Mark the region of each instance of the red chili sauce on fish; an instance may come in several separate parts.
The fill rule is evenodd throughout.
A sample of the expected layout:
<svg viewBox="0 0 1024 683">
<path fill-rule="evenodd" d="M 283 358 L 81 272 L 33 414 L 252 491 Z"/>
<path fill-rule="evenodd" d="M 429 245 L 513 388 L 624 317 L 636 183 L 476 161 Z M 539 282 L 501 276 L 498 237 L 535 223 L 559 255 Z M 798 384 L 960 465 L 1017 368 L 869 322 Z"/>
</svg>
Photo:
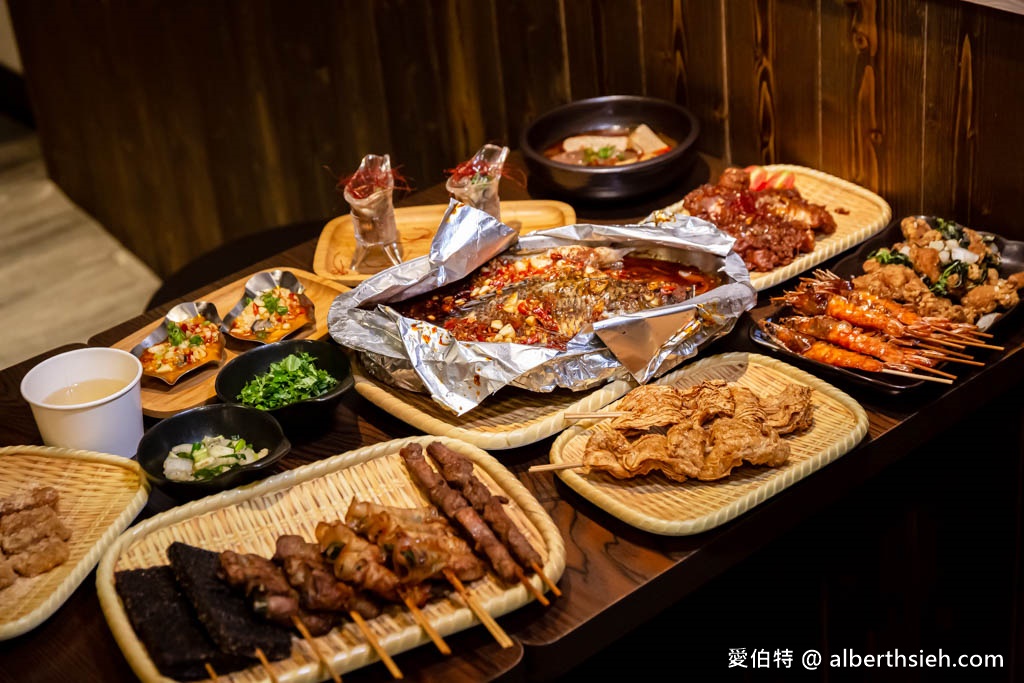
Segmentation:
<svg viewBox="0 0 1024 683">
<path fill-rule="evenodd" d="M 544 346 L 564 350 L 569 340 L 588 324 L 614 316 L 681 302 L 704 293 L 721 284 L 720 276 L 680 263 L 644 257 L 626 256 L 612 264 L 601 266 L 593 260 L 590 247 L 564 251 L 552 250 L 539 259 L 499 257 L 484 265 L 466 281 L 453 284 L 395 305 L 401 315 L 442 326 L 459 341 L 505 342 Z"/>
</svg>

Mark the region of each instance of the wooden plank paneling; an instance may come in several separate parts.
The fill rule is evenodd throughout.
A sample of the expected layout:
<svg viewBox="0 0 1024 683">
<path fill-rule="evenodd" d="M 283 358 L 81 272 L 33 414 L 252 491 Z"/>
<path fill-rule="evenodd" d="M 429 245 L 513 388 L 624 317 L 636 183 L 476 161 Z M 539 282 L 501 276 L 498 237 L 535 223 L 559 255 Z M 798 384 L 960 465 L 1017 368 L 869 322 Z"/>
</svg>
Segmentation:
<svg viewBox="0 0 1024 683">
<path fill-rule="evenodd" d="M 770 161 L 764 155 L 766 138 L 770 137 L 770 131 L 765 131 L 762 126 L 772 122 L 770 117 L 766 120 L 759 115 L 759 104 L 764 94 L 759 92 L 759 77 L 769 56 L 763 50 L 763 34 L 758 37 L 758 28 L 766 26 L 768 19 L 764 0 L 734 0 L 725 3 L 725 23 L 727 30 L 725 41 L 725 51 L 731 156 L 734 163 L 745 165 Z"/>
<path fill-rule="evenodd" d="M 508 139 L 517 143 L 522 129 L 532 120 L 544 112 L 569 100 L 569 89 L 563 38 L 561 5 L 547 0 L 520 0 L 516 2 L 496 2 L 499 41 L 508 125 Z"/>
<path fill-rule="evenodd" d="M 1024 107 L 1024 73 L 1019 43 L 1024 37 L 1024 16 L 981 7 L 975 14 L 979 23 L 978 38 L 972 46 L 974 108 L 970 123 L 962 122 L 960 127 L 973 143 L 973 162 L 970 166 L 970 191 L 964 219 L 979 228 L 995 231 L 1001 234 L 1016 234 L 1018 239 L 1024 239 L 1024 163 L 1024 137 L 1021 133 L 1020 115 Z M 960 216 L 963 210 L 958 201 L 957 211 Z"/>
<path fill-rule="evenodd" d="M 366 152 L 388 153 L 417 187 L 428 187 L 487 140 L 517 146 L 523 126 L 543 112 L 570 100 L 615 93 L 642 93 L 679 102 L 694 112 L 703 127 L 697 148 L 740 164 L 781 161 L 816 167 L 879 191 L 899 214 L 927 210 L 1021 237 L 1022 145 L 1012 113 L 1024 107 L 1024 60 L 1017 45 L 1024 32 L 1024 17 L 954 0 L 907 3 L 900 0 L 462 0 L 307 0 L 297 3 L 108 0 L 61 13 L 58 0 L 9 0 L 49 173 L 67 193 L 162 275 L 226 240 L 284 223 L 325 218 L 347 209 L 334 190 L 337 177 L 351 173 Z"/>
<path fill-rule="evenodd" d="M 787 164 L 798 159 L 804 164 L 816 167 L 821 165 L 821 136 L 819 72 L 820 56 L 820 40 L 818 32 L 819 17 L 816 6 L 811 9 L 805 0 L 775 0 L 769 20 L 770 73 L 773 78 L 774 109 L 775 161 Z M 801 40 L 793 40 L 791 37 L 795 26 L 807 27 Z"/>
</svg>

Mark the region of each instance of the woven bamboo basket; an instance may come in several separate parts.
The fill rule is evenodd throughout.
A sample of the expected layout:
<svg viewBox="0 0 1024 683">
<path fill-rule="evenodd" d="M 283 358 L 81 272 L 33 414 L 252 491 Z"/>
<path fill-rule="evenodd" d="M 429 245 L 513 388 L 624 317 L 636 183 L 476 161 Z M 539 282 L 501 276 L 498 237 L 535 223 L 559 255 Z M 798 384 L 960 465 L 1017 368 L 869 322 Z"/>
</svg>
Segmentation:
<svg viewBox="0 0 1024 683">
<path fill-rule="evenodd" d="M 757 291 L 762 291 L 792 278 L 816 266 L 834 256 L 864 241 L 885 228 L 891 219 L 892 214 L 890 205 L 878 195 L 858 185 L 823 172 L 801 166 L 777 164 L 763 167 L 770 172 L 791 171 L 795 176 L 795 187 L 806 200 L 826 207 L 835 220 L 838 229 L 831 235 L 819 235 L 813 251 L 799 256 L 789 264 L 766 272 L 751 272 L 751 282 Z M 679 201 L 659 212 L 671 213 L 683 211 L 683 202 Z M 653 214 L 646 219 L 652 220 Z"/>
<path fill-rule="evenodd" d="M 12 638 L 35 628 L 47 619 L 66 601 L 94 567 L 105 550 L 139 513 L 148 499 L 149 485 L 137 462 L 118 456 L 71 449 L 37 446 L 13 446 L 0 449 L 0 498 L 22 491 L 35 484 L 53 487 L 59 491 L 59 517 L 71 531 L 68 561 L 50 571 L 32 578 L 19 577 L 13 585 L 0 592 L 0 640 Z"/>
<path fill-rule="evenodd" d="M 312 540 L 317 522 L 343 519 L 350 501 L 356 498 L 401 507 L 427 505 L 427 499 L 410 477 L 398 453 L 404 444 L 440 441 L 473 461 L 475 473 L 490 489 L 510 499 L 506 509 L 544 559 L 543 572 L 557 582 L 565 568 L 565 549 L 557 528 L 542 507 L 513 474 L 485 452 L 469 444 L 446 438 L 418 437 L 381 443 L 337 456 L 271 477 L 261 482 L 196 501 L 144 521 L 119 537 L 102 559 L 96 576 L 100 603 L 112 633 L 134 671 L 144 681 L 164 681 L 133 631 L 113 584 L 116 571 L 167 564 L 166 549 L 174 540 L 217 551 L 232 550 L 272 556 L 277 536 L 295 533 Z M 354 624 L 348 624 L 314 640 L 334 671 L 344 673 L 378 660 Z M 393 655 L 430 641 L 403 607 L 391 606 L 367 623 L 385 650 Z M 490 575 L 467 586 L 492 616 L 499 616 L 526 604 L 533 598 L 522 585 L 505 586 Z M 269 666 L 281 683 L 318 681 L 328 677 L 307 642 L 295 637 L 291 657 Z M 459 632 L 479 622 L 455 594 L 424 606 L 423 613 L 441 635 Z M 219 677 L 230 682 L 264 681 L 268 674 L 259 666 Z M 537 589 L 545 590 L 538 576 L 530 577 Z"/>
<path fill-rule="evenodd" d="M 533 392 L 507 387 L 490 397 L 479 406 L 465 415 L 457 416 L 432 400 L 431 396 L 389 386 L 367 377 L 357 363 L 352 363 L 356 391 L 365 398 L 393 416 L 429 434 L 458 439 L 487 450 L 503 450 L 531 444 L 558 433 L 576 422 L 564 418 L 565 413 L 594 411 L 624 395 L 635 385 L 623 380 L 614 381 L 585 392 L 562 390 L 546 393 Z"/>
<path fill-rule="evenodd" d="M 584 475 L 572 468 L 557 473 L 569 486 L 596 505 L 629 524 L 653 533 L 676 536 L 695 534 L 714 528 L 736 517 L 845 454 L 862 440 L 868 429 L 868 419 L 863 409 L 854 399 L 812 375 L 773 358 L 748 353 L 726 353 L 704 359 L 660 379 L 657 383 L 686 387 L 708 379 L 719 379 L 740 384 L 759 394 L 774 394 L 786 383 L 804 384 L 812 389 L 813 427 L 803 433 L 785 437 L 792 450 L 787 464 L 776 468 L 741 466 L 725 479 L 712 482 L 691 481 L 675 482 L 659 474 L 621 481 L 599 471 Z M 581 463 L 586 443 L 597 423 L 592 421 L 565 431 L 553 444 L 550 455 L 551 463 Z"/>
</svg>

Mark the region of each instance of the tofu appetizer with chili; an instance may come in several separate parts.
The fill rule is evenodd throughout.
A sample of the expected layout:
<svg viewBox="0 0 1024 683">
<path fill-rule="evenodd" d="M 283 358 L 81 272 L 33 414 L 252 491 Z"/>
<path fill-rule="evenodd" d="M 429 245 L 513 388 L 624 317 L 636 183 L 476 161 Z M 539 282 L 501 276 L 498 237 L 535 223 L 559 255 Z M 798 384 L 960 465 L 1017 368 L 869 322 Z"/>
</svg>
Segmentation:
<svg viewBox="0 0 1024 683">
<path fill-rule="evenodd" d="M 178 322 L 166 321 L 167 339 L 145 349 L 139 357 L 145 374 L 168 379 L 172 377 L 176 378 L 188 371 L 206 363 L 221 360 L 224 343 L 223 338 L 217 324 L 200 315 Z"/>
<path fill-rule="evenodd" d="M 239 339 L 269 343 L 282 339 L 311 321 L 310 311 L 308 306 L 297 293 L 284 287 L 278 286 L 245 300 L 245 305 L 231 323 L 230 334 Z"/>
</svg>

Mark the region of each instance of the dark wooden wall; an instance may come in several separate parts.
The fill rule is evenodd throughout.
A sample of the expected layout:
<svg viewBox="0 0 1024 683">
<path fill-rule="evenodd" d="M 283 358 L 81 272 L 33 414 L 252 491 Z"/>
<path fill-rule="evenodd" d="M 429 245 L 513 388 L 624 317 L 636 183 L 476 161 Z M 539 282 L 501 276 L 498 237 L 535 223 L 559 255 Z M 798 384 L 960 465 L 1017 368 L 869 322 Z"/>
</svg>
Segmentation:
<svg viewBox="0 0 1024 683">
<path fill-rule="evenodd" d="M 739 163 L 786 162 L 809 165 L 865 185 L 890 200 L 896 214 L 934 212 L 1024 239 L 1024 137 L 1020 126 L 1024 105 L 1024 16 L 955 0 L 360 0 L 108 0 L 104 3 L 9 0 L 49 172 L 64 190 L 162 275 L 228 239 L 285 223 L 331 216 L 346 209 L 334 191 L 335 176 L 351 171 L 365 152 L 389 152 L 417 187 L 427 187 L 487 140 L 515 145 L 525 122 L 568 100 L 613 93 L 641 93 L 685 103 L 701 119 L 701 150 Z"/>
</svg>

